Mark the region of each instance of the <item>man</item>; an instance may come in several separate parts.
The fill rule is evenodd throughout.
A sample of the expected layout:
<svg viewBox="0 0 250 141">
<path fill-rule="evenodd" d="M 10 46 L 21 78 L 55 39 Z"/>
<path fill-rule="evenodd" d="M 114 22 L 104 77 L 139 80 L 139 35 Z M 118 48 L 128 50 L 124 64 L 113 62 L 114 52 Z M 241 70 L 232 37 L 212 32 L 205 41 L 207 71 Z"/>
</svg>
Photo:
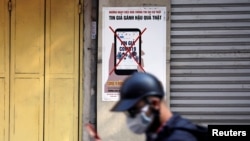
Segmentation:
<svg viewBox="0 0 250 141">
<path fill-rule="evenodd" d="M 176 113 L 171 112 L 171 111 L 166 104 L 163 99 L 165 94 L 162 84 L 153 74 L 137 72 L 132 75 L 125 80 L 122 85 L 120 91 L 120 99 L 114 106 L 110 111 L 117 112 L 125 112 L 126 116 L 127 121 L 126 121 L 128 128 L 136 134 L 140 134 L 145 133 L 147 141 L 198 141 L 198 137 L 190 131 L 197 131 L 201 126 L 194 124 L 188 120 L 183 118 Z M 207 128 L 202 128 L 205 133 Z"/>
</svg>

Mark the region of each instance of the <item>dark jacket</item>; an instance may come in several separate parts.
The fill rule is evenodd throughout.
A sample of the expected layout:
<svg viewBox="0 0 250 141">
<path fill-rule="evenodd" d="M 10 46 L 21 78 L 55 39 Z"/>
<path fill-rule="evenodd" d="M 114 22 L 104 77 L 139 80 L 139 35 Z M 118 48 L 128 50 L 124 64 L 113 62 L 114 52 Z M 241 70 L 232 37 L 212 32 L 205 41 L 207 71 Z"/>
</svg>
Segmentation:
<svg viewBox="0 0 250 141">
<path fill-rule="evenodd" d="M 170 120 L 166 122 L 166 124 L 162 127 L 158 133 L 154 135 L 149 133 L 146 133 L 146 140 L 149 141 L 198 141 L 198 140 L 194 134 L 191 134 L 193 133 L 188 131 L 191 130 L 198 130 L 197 125 L 188 120 L 175 113 L 170 119 Z"/>
</svg>

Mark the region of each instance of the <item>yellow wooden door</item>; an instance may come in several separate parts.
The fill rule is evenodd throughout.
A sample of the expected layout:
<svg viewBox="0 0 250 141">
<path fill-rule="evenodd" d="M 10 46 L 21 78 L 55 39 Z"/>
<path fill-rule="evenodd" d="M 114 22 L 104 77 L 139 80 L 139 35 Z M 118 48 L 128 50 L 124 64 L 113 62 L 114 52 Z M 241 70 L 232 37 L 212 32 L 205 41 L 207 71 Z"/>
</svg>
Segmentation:
<svg viewBox="0 0 250 141">
<path fill-rule="evenodd" d="M 0 141 L 6 141 L 8 140 L 9 116 L 9 17 L 7 4 L 7 0 L 1 0 L 0 3 Z"/>
<path fill-rule="evenodd" d="M 80 76 L 80 19 L 78 11 L 78 0 L 13 0 L 10 22 L 10 41 L 7 46 L 0 46 L 0 54 L 6 54 L 1 59 L 5 60 L 0 62 L 0 93 L 3 91 L 4 95 L 0 95 L 0 112 L 7 113 L 3 116 L 0 116 L 1 131 L 0 140 L 13 141 L 77 141 L 79 138 L 79 110 L 80 84 L 79 80 Z M 5 35 L 1 34 L 0 39 L 8 42 Z M 8 2 L 4 2 L 1 6 L 5 7 Z M 6 22 L 1 22 L 1 30 L 3 23 L 5 27 Z M 1 19 L 3 15 L 1 12 Z"/>
<path fill-rule="evenodd" d="M 44 51 L 45 47 L 44 40 L 44 0 L 13 0 L 12 3 L 11 21 L 11 25 L 10 62 L 10 131 L 10 141 L 42 141 L 43 139 L 44 95 Z"/>
<path fill-rule="evenodd" d="M 80 30 L 79 25 L 78 0 L 46 0 L 46 34 L 45 77 L 45 141 L 78 141 L 78 128 L 79 122 L 78 111 L 79 85 L 79 52 L 80 54 L 79 46 L 79 37 Z"/>
</svg>

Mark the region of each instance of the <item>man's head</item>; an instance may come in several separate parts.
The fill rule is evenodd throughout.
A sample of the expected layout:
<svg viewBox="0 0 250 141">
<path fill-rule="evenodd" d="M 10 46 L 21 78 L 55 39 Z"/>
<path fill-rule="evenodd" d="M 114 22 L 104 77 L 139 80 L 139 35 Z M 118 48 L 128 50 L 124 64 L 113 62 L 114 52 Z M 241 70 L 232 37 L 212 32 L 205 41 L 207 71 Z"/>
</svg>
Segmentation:
<svg viewBox="0 0 250 141">
<path fill-rule="evenodd" d="M 133 74 L 124 81 L 120 89 L 120 99 L 117 103 L 111 110 L 112 111 L 126 111 L 134 106 L 138 101 L 143 99 L 149 96 L 153 96 L 161 98 L 165 97 L 164 96 L 164 90 L 162 84 L 154 75 L 148 73 L 144 73 L 138 72 Z"/>
<path fill-rule="evenodd" d="M 121 112 L 125 112 L 127 116 L 127 123 L 129 127 L 133 132 L 138 133 L 142 133 L 146 132 L 154 123 L 157 127 L 159 123 L 159 113 L 160 103 L 162 99 L 164 96 L 164 90 L 162 84 L 154 75 L 147 73 L 142 73 L 138 72 L 133 74 L 124 81 L 121 87 L 120 92 L 120 99 L 111 110 L 112 111 Z"/>
</svg>

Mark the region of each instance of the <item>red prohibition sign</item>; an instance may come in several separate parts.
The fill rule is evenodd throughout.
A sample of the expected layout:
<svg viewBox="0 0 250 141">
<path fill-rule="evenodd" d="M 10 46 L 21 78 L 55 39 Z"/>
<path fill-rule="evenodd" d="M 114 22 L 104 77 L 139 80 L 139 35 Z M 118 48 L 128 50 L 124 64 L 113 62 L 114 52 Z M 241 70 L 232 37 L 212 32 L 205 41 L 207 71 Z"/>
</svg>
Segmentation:
<svg viewBox="0 0 250 141">
<path fill-rule="evenodd" d="M 146 28 L 144 28 L 140 35 L 137 37 L 133 44 L 131 44 L 131 45 L 123 55 L 119 61 L 109 73 L 110 76 L 115 69 L 120 63 L 128 52 L 130 55 L 131 55 L 135 62 L 136 62 L 143 72 L 145 72 L 145 71 L 141 65 L 139 64 L 131 53 L 131 51 L 130 53 L 131 49 L 136 42 L 137 42 L 141 35 L 145 32 Z M 118 37 L 118 39 L 125 48 L 128 48 L 120 38 L 115 32 L 112 28 L 112 27 L 109 26 L 109 27 L 116 37 L 117 39 Z"/>
</svg>

